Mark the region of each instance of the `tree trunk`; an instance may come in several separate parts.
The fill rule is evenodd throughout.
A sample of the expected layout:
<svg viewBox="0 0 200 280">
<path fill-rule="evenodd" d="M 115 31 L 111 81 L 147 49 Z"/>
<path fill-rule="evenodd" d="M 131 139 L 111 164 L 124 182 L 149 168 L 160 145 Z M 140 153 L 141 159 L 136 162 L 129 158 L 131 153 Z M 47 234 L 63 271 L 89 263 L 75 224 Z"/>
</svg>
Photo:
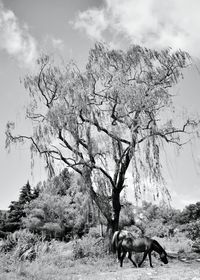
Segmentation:
<svg viewBox="0 0 200 280">
<path fill-rule="evenodd" d="M 112 234 L 119 229 L 119 220 L 121 208 L 120 199 L 120 191 L 116 188 L 114 188 L 112 192 L 112 206 L 113 210 L 112 217 Z"/>
<path fill-rule="evenodd" d="M 121 208 L 120 199 L 120 192 L 119 190 L 115 188 L 112 192 L 112 216 L 111 220 L 108 220 L 107 229 L 108 242 L 109 244 L 108 246 L 109 248 L 110 253 L 112 249 L 111 247 L 111 243 L 113 235 L 115 231 L 119 230 L 119 221 Z"/>
<path fill-rule="evenodd" d="M 107 221 L 107 235 L 109 243 L 109 249 L 111 249 L 111 243 L 112 237 L 115 231 L 119 230 L 119 220 L 121 208 L 120 199 L 120 195 L 122 188 L 123 183 L 124 181 L 124 177 L 122 173 L 120 183 L 118 183 L 118 186 L 114 187 L 113 186 L 111 200 L 112 198 L 112 206 L 111 208 L 109 204 L 107 205 L 106 206 L 105 201 L 101 201 L 101 200 L 94 190 L 92 185 L 91 176 L 91 170 L 89 169 L 85 169 L 84 172 L 84 178 L 86 186 L 87 184 L 87 188 L 90 192 L 91 197 L 95 202 Z M 125 169 L 123 169 L 124 173 Z"/>
</svg>

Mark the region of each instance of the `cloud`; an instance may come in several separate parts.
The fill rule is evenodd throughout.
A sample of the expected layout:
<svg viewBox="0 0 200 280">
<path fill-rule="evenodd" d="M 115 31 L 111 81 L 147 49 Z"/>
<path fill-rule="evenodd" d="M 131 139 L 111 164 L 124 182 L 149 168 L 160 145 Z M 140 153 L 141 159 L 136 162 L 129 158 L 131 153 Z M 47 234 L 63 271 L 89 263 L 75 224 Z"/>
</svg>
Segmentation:
<svg viewBox="0 0 200 280">
<path fill-rule="evenodd" d="M 51 39 L 53 47 L 56 49 L 60 50 L 61 52 L 64 48 L 64 44 L 63 40 L 62 40 L 58 38 L 54 38 L 52 37 Z"/>
<path fill-rule="evenodd" d="M 200 23 L 199 15 L 200 7 L 200 0 L 194 0 L 187 1 L 179 0 L 168 0 L 164 1 L 156 0 L 123 0 L 104 0 L 104 4 L 101 8 L 89 9 L 79 13 L 73 23 L 74 28 L 84 30 L 90 38 L 95 40 L 106 39 L 106 33 L 114 41 L 122 40 L 137 44 L 141 44 L 153 48 L 161 48 L 170 46 L 176 49 L 180 48 L 189 52 L 194 55 L 200 55 L 200 49 L 196 46 L 200 45 L 200 35 L 199 37 Z"/>
<path fill-rule="evenodd" d="M 20 64 L 29 67 L 33 65 L 37 56 L 37 45 L 36 41 L 29 33 L 28 27 L 20 25 L 18 20 L 14 13 L 10 10 L 5 9 L 2 3 L 0 1 L 0 50 L 3 50 L 16 59 L 17 59 Z"/>
<path fill-rule="evenodd" d="M 181 209 L 190 204 L 194 204 L 198 202 L 198 199 L 200 195 L 200 192 L 199 185 L 195 184 L 197 185 L 191 185 L 190 188 L 190 192 L 182 187 L 181 192 L 180 189 L 175 190 L 174 186 L 168 186 L 170 193 L 172 199 L 171 204 L 174 208 Z"/>
<path fill-rule="evenodd" d="M 71 22 L 74 26 L 75 29 L 78 29 L 85 30 L 89 37 L 96 39 L 94 40 L 99 40 L 103 39 L 102 32 L 108 28 L 108 24 L 106 10 L 102 9 L 91 9 L 83 12 L 79 12 L 75 21 L 73 22 Z"/>
<path fill-rule="evenodd" d="M 64 41 L 61 39 L 48 34 L 48 35 L 45 36 L 42 43 L 42 47 L 43 47 L 45 51 L 49 52 L 56 51 L 54 50 L 61 52 L 64 50 L 65 44 L 64 46 Z"/>
</svg>

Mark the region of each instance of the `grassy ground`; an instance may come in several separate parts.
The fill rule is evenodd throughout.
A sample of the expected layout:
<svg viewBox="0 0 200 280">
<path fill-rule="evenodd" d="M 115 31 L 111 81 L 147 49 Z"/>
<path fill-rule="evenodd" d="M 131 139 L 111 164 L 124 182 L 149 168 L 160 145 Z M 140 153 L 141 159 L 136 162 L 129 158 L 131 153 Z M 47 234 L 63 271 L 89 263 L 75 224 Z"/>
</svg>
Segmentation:
<svg viewBox="0 0 200 280">
<path fill-rule="evenodd" d="M 148 258 L 144 263 L 143 267 L 139 268 L 134 268 L 129 260 L 125 259 L 123 268 L 120 268 L 116 260 L 116 256 L 113 255 L 105 256 L 102 245 L 99 241 L 96 247 L 96 239 L 84 238 L 79 245 L 80 241 L 65 243 L 56 241 L 52 241 L 49 245 L 46 243 L 42 243 L 34 261 L 19 261 L 19 257 L 17 253 L 21 247 L 18 245 L 14 250 L 6 254 L 0 252 L 0 280 L 87 280 L 145 280 L 149 279 L 170 280 L 200 280 L 199 255 L 191 252 L 191 242 L 183 236 L 179 236 L 172 239 L 158 239 L 159 242 L 167 251 L 172 253 L 175 248 L 177 253 L 173 256 L 177 258 L 169 258 L 169 264 L 163 265 L 156 255 L 152 254 L 152 261 L 155 268 L 150 268 Z M 75 260 L 76 257 L 80 257 L 82 251 L 85 253 L 91 252 L 86 256 L 93 256 L 89 258 L 80 258 Z M 138 262 L 142 255 L 138 254 L 135 261 Z M 23 244 L 20 243 L 23 249 Z"/>
<path fill-rule="evenodd" d="M 172 280 L 200 280 L 200 271 L 199 267 L 200 263 L 195 259 L 192 259 L 187 262 L 183 262 L 177 259 L 169 260 L 168 265 L 163 265 L 157 258 L 153 258 L 154 268 L 150 268 L 148 260 L 147 259 L 142 268 L 133 268 L 131 264 L 127 259 L 125 262 L 123 268 L 120 268 L 115 258 L 111 256 L 103 259 L 95 260 L 84 259 L 73 261 L 66 256 L 61 255 L 60 258 L 46 255 L 45 257 L 32 262 L 17 262 L 13 260 L 11 255 L 2 255 L 0 257 L 0 280 L 87 280 L 137 280 L 155 279 Z"/>
</svg>

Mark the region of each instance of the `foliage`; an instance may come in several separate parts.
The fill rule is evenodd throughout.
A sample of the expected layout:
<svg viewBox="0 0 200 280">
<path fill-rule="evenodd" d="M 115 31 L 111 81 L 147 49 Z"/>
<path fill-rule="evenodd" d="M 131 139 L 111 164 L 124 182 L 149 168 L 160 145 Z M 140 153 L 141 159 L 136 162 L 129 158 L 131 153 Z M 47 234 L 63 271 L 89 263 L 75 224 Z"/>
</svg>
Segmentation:
<svg viewBox="0 0 200 280">
<path fill-rule="evenodd" d="M 24 209 L 26 205 L 30 203 L 30 201 L 36 198 L 38 194 L 37 194 L 35 190 L 36 189 L 32 190 L 30 185 L 28 181 L 27 184 L 21 188 L 19 196 L 19 199 L 16 201 L 12 201 L 9 206 L 9 209 L 8 214 L 5 221 L 4 230 L 6 231 L 13 232 L 20 229 L 22 226 L 22 219 L 25 215 L 25 213 Z"/>
<path fill-rule="evenodd" d="M 0 247 L 0 252 L 6 253 L 12 250 L 13 250 L 13 249 L 16 245 L 16 241 L 12 239 L 12 236 L 11 238 L 7 238 L 7 239 L 1 242 Z"/>
<path fill-rule="evenodd" d="M 145 235 L 149 237 L 155 237 L 155 236 L 163 238 L 164 237 L 168 237 L 169 233 L 169 226 L 168 226 L 165 224 L 159 219 L 155 219 L 149 222 L 148 223 L 145 228 Z"/>
<path fill-rule="evenodd" d="M 195 203 L 197 204 L 190 204 L 183 209 L 175 218 L 176 223 L 179 225 L 179 229 L 186 234 L 186 236 L 192 240 L 198 240 L 200 235 L 200 202 Z"/>
<path fill-rule="evenodd" d="M 101 234 L 98 228 L 96 227 L 91 227 L 89 230 L 88 234 L 86 235 L 89 237 L 97 239 L 101 237 Z"/>
<path fill-rule="evenodd" d="M 73 174 L 69 172 L 67 168 L 64 168 L 59 174 L 48 179 L 40 187 L 42 191 L 48 193 L 52 195 L 65 196 L 69 191 L 69 187 L 70 189 L 73 179 Z"/>
<path fill-rule="evenodd" d="M 7 231 L 14 232 L 15 230 L 19 230 L 19 229 L 21 225 L 21 219 L 24 215 L 23 209 L 24 211 L 24 205 L 20 204 L 19 201 L 11 201 L 10 205 L 9 206 L 8 216 L 6 220 L 6 224 L 5 227 Z"/>
<path fill-rule="evenodd" d="M 97 238 L 92 237 L 89 235 L 85 235 L 87 236 L 82 237 L 82 239 L 79 239 L 74 242 L 73 251 L 75 260 L 76 259 L 78 259 L 88 257 L 95 258 L 104 257 L 107 253 L 108 249 L 107 247 L 106 240 L 105 239 L 101 237 Z"/>
<path fill-rule="evenodd" d="M 178 222 L 182 224 L 186 224 L 191 222 L 194 221 L 198 221 L 196 220 L 200 219 L 200 202 L 195 203 L 197 204 L 190 204 L 187 206 L 185 208 L 179 216 L 178 218 Z"/>
<path fill-rule="evenodd" d="M 41 186 L 41 190 L 39 196 L 28 204 L 25 209 L 26 216 L 23 220 L 23 226 L 34 232 L 41 234 L 50 238 L 64 238 L 67 240 L 71 237 L 77 235 L 81 235 L 89 229 L 87 227 L 91 226 L 96 222 L 95 209 L 87 193 L 85 190 L 81 181 L 71 173 L 65 170 L 63 170 L 59 175 L 51 179 L 49 179 Z"/>
<path fill-rule="evenodd" d="M 20 204 L 24 205 L 29 202 L 31 201 L 32 197 L 32 192 L 31 187 L 29 183 L 29 180 L 26 185 L 22 187 L 20 191 L 19 200 L 18 200 Z"/>
<path fill-rule="evenodd" d="M 154 237 L 169 254 L 169 256 L 171 252 L 178 253 L 191 253 L 192 249 L 193 242 L 187 237 L 185 233 L 181 232 L 180 232 L 175 235 L 175 236 L 171 238 L 165 237 Z"/>
<path fill-rule="evenodd" d="M 158 51 L 152 50 L 135 45 L 131 46 L 127 51 L 109 49 L 106 45 L 98 43 L 91 49 L 85 71 L 80 71 L 75 63 L 70 63 L 65 67 L 61 68 L 52 64 L 49 56 L 44 56 L 38 59 L 38 73 L 26 77 L 24 84 L 30 95 L 31 104 L 27 111 L 27 117 L 33 121 L 33 135 L 28 137 L 23 135 L 13 136 L 14 123 L 7 123 L 7 133 L 6 146 L 9 147 L 11 143 L 22 142 L 30 140 L 32 154 L 39 153 L 46 161 L 49 172 L 53 174 L 55 163 L 58 161 L 77 172 L 84 178 L 87 189 L 113 230 L 118 228 L 119 218 L 121 208 L 120 201 L 120 194 L 124 186 L 124 182 L 128 168 L 132 162 L 134 182 L 136 197 L 140 192 L 140 183 L 144 175 L 158 184 L 158 192 L 162 185 L 166 193 L 161 172 L 160 151 L 163 143 L 170 143 L 182 146 L 181 135 L 198 123 L 188 118 L 182 121 L 179 128 L 173 121 L 173 116 L 169 114 L 172 103 L 172 96 L 168 90 L 176 84 L 181 77 L 182 70 L 188 65 L 188 54 L 179 50 L 173 53 L 171 49 Z M 95 180 L 95 177 L 102 178 L 102 180 Z"/>
<path fill-rule="evenodd" d="M 177 217 L 180 213 L 180 211 L 178 210 L 176 210 L 169 206 L 167 206 L 164 204 L 153 204 L 150 202 L 143 201 L 142 206 L 143 207 L 139 207 L 139 212 L 143 214 L 148 221 L 153 221 L 151 220 L 159 219 L 161 220 L 163 224 L 169 223 L 170 222 L 171 224 L 176 221 Z"/>
<path fill-rule="evenodd" d="M 17 260 L 32 260 L 36 258 L 41 252 L 43 253 L 47 251 L 49 247 L 48 243 L 46 242 L 41 242 L 41 240 L 39 236 L 35 235 L 29 231 L 25 229 L 26 230 L 20 230 L 10 234 L 6 240 L 4 240 L 0 247 L 0 251 L 6 253 L 12 251 L 12 254 L 16 261 Z"/>
<path fill-rule="evenodd" d="M 22 230 L 15 233 L 17 233 L 16 247 L 15 245 L 14 251 L 14 255 L 16 259 L 22 259 L 20 260 L 26 259 L 31 260 L 35 258 L 37 253 L 37 245 L 39 242 L 39 237 L 30 232 L 26 230 Z"/>
<path fill-rule="evenodd" d="M 179 217 L 180 213 L 180 211 L 172 208 L 164 204 L 153 204 L 149 202 L 143 201 L 142 206 L 134 207 L 132 209 L 132 214 L 134 217 L 134 223 L 133 223 L 144 235 L 152 237 L 156 236 L 160 237 L 173 236 L 176 228 L 179 225 L 177 221 L 177 217 Z"/>
<path fill-rule="evenodd" d="M 195 220 L 197 221 L 192 221 L 188 223 L 183 225 L 182 227 L 182 231 L 185 232 L 186 232 L 186 236 L 192 240 L 199 240 L 200 238 L 200 220 Z"/>
<path fill-rule="evenodd" d="M 6 230 L 6 223 L 8 215 L 8 211 L 7 211 L 0 210 L 0 231 L 2 234 L 0 234 L 0 238 L 2 238 L 3 234 L 7 231 Z M 4 233 L 2 233 L 3 231 Z"/>
<path fill-rule="evenodd" d="M 123 205 L 122 208 L 120 215 L 119 226 L 120 229 L 122 229 L 127 226 L 130 226 L 135 224 L 135 217 L 134 208 L 133 204 L 130 203 L 126 201 L 123 201 L 122 204 Z"/>
</svg>

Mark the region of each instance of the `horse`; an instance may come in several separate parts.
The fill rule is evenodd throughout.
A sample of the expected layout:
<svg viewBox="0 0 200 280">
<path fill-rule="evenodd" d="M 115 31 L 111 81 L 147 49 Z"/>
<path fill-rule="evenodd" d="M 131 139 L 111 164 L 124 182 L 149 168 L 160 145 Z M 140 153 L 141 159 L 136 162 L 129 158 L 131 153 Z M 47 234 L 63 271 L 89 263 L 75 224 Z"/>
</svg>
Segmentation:
<svg viewBox="0 0 200 280">
<path fill-rule="evenodd" d="M 113 235 L 111 243 L 112 249 L 114 253 L 118 252 L 119 242 L 123 240 L 126 237 L 134 238 L 134 237 L 131 232 L 130 232 L 126 230 L 121 230 L 119 231 L 115 231 Z"/>
<path fill-rule="evenodd" d="M 119 231 L 114 233 L 112 241 L 112 244 L 118 253 L 118 259 L 120 263 L 121 268 L 123 265 L 123 261 L 125 257 L 127 252 L 128 252 L 128 257 L 135 267 L 137 267 L 137 265 L 132 259 L 132 252 L 145 252 L 141 261 L 138 265 L 138 267 L 140 267 L 146 258 L 148 253 L 149 258 L 150 266 L 153 267 L 151 257 L 152 250 L 153 251 L 157 252 L 160 256 L 161 261 L 165 264 L 167 264 L 168 263 L 167 254 L 160 244 L 155 240 L 147 237 L 135 238 L 134 237 L 130 232 L 126 231 Z"/>
</svg>

